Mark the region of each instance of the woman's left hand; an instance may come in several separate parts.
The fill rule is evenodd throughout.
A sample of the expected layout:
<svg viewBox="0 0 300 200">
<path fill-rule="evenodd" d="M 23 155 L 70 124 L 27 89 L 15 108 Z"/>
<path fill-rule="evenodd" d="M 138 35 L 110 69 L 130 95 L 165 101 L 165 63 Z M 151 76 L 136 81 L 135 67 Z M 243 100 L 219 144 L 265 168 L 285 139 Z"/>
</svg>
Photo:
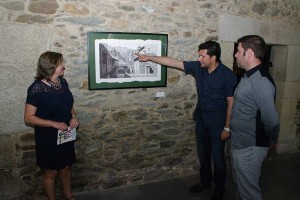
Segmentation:
<svg viewBox="0 0 300 200">
<path fill-rule="evenodd" d="M 72 117 L 70 121 L 70 127 L 71 129 L 76 128 L 79 126 L 79 122 L 76 118 Z"/>
</svg>

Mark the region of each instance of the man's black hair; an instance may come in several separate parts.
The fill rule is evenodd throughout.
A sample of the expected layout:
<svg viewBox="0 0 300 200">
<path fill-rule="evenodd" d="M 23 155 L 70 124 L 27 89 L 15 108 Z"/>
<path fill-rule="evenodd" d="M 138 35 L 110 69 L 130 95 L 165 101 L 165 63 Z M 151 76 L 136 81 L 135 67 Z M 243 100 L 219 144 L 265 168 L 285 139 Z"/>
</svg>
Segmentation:
<svg viewBox="0 0 300 200">
<path fill-rule="evenodd" d="M 216 56 L 216 60 L 217 62 L 221 62 L 220 58 L 221 56 L 221 49 L 219 43 L 214 41 L 208 41 L 206 42 L 205 42 L 199 45 L 198 50 L 198 51 L 203 50 L 207 50 L 207 53 L 210 57 L 215 56 Z"/>
</svg>

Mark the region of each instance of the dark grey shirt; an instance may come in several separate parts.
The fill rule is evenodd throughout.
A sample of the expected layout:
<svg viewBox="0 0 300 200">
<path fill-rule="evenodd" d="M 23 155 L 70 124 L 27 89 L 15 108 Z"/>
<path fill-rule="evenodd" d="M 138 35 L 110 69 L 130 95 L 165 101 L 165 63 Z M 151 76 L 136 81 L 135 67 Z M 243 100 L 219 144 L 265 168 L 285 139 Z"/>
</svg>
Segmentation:
<svg viewBox="0 0 300 200">
<path fill-rule="evenodd" d="M 261 65 L 247 71 L 243 78 L 242 78 L 235 91 L 234 98 L 234 102 L 232 110 L 232 114 L 230 123 L 231 133 L 231 149 L 240 149 L 252 146 L 257 146 L 268 147 L 277 140 L 279 132 L 279 121 L 278 114 L 275 108 L 275 102 L 276 89 L 275 84 L 270 74 L 262 69 Z"/>
</svg>

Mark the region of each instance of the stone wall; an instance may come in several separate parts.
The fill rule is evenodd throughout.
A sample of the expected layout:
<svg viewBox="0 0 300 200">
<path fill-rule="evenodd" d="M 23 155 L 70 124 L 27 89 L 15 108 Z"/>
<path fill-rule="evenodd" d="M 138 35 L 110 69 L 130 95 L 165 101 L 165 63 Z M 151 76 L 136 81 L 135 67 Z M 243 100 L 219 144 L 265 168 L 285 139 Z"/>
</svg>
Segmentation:
<svg viewBox="0 0 300 200">
<path fill-rule="evenodd" d="M 42 192 L 40 171 L 35 164 L 34 137 L 32 128 L 25 126 L 23 120 L 23 113 L 27 87 L 32 83 L 38 58 L 41 53 L 48 50 L 61 52 L 66 60 L 66 69 L 65 76 L 75 98 L 77 115 L 81 123 L 76 144 L 78 162 L 74 165 L 73 176 L 73 187 L 75 191 L 84 191 L 151 182 L 189 174 L 197 173 L 198 165 L 195 148 L 194 127 L 192 115 L 197 99 L 194 82 L 192 78 L 179 71 L 168 69 L 168 86 L 160 88 L 141 88 L 88 91 L 87 31 L 103 32 L 128 32 L 165 33 L 169 35 L 168 48 L 168 55 L 183 60 L 197 60 L 197 46 L 202 42 L 212 39 L 219 41 L 222 47 L 222 61 L 231 68 L 233 57 L 233 43 L 239 37 L 245 34 L 261 34 L 269 44 L 278 45 L 279 52 L 285 52 L 285 57 L 279 59 L 276 53 L 273 59 L 280 64 L 272 70 L 275 75 L 279 90 L 279 97 L 278 109 L 281 115 L 282 128 L 280 145 L 283 150 L 297 149 L 297 120 L 295 108 L 299 106 L 299 62 L 297 58 L 300 43 L 298 35 L 299 31 L 300 2 L 292 0 L 209 0 L 174 0 L 170 1 L 144 0 L 119 1 L 87 0 L 78 1 L 68 0 L 63 1 L 51 0 L 16 0 L 14 1 L 0 1 L 0 118 L 0 199 L 6 199 L 29 195 L 37 195 Z M 164 98 L 156 98 L 154 93 L 162 91 L 166 94 Z"/>
</svg>

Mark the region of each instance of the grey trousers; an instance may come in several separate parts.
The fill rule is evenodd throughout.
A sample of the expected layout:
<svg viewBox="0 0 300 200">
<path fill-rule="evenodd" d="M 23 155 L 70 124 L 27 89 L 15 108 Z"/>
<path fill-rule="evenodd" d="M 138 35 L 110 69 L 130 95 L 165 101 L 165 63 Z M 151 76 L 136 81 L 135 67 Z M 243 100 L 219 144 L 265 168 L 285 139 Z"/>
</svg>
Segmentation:
<svg viewBox="0 0 300 200">
<path fill-rule="evenodd" d="M 233 178 L 235 183 L 236 195 L 236 200 L 262 200 L 261 191 L 259 185 L 259 181 L 261 170 L 262 163 L 266 157 L 268 152 L 268 147 L 261 147 L 253 146 L 255 147 L 250 147 L 242 149 L 231 149 L 231 153 L 233 173 Z"/>
</svg>

